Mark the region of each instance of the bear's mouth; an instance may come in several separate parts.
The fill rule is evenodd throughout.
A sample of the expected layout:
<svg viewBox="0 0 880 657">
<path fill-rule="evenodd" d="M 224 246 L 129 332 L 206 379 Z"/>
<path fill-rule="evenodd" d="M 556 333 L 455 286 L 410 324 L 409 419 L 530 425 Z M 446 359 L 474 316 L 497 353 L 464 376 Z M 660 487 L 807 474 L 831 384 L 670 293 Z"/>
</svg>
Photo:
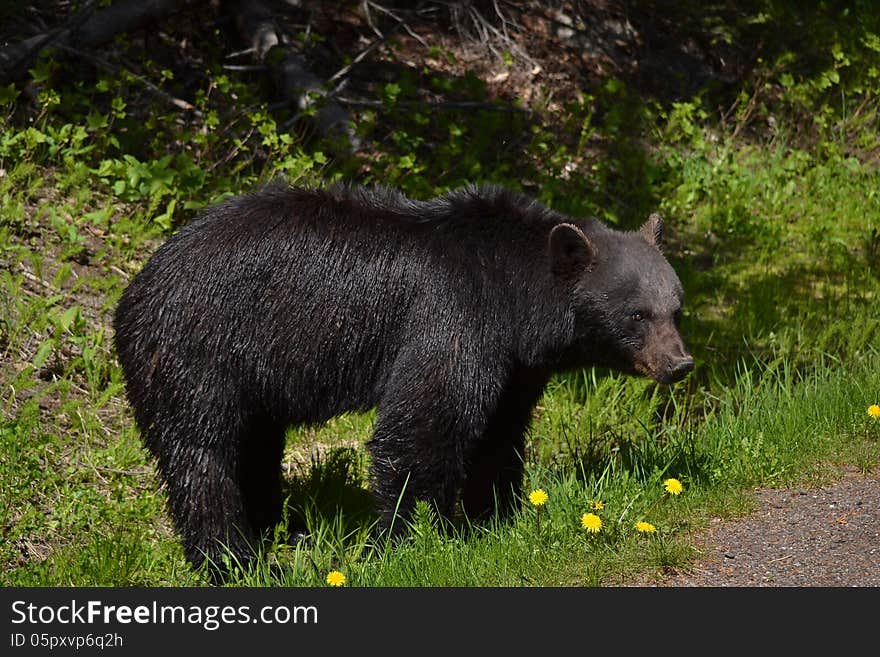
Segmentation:
<svg viewBox="0 0 880 657">
<path fill-rule="evenodd" d="M 671 384 L 679 381 L 686 377 L 693 369 L 694 365 L 693 358 L 688 355 L 675 361 L 668 360 L 661 366 L 641 360 L 635 360 L 633 366 L 636 373 L 649 377 L 662 384 Z"/>
</svg>

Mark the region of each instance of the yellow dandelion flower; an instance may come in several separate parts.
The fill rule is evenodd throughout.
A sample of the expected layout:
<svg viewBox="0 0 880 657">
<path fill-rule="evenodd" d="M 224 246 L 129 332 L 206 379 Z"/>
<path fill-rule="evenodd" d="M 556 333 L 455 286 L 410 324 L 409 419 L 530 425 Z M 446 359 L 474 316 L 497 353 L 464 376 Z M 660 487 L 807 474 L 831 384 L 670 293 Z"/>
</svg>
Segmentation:
<svg viewBox="0 0 880 657">
<path fill-rule="evenodd" d="M 597 500 L 593 502 L 592 507 L 595 510 L 600 510 L 604 509 L 605 506 L 603 502 Z"/>
<path fill-rule="evenodd" d="M 591 513 L 586 513 L 582 515 L 581 523 L 582 527 L 591 533 L 598 533 L 602 527 L 602 520 L 598 515 Z"/>
<path fill-rule="evenodd" d="M 868 407 L 868 414 L 873 418 L 880 418 L 880 405 L 874 404 Z"/>
<path fill-rule="evenodd" d="M 665 489 L 669 494 L 674 495 L 679 495 L 683 491 L 683 487 L 680 481 L 674 478 L 670 478 L 665 481 L 664 484 Z"/>
<path fill-rule="evenodd" d="M 346 581 L 345 575 L 339 571 L 335 570 L 327 574 L 326 581 L 330 586 L 338 587 L 344 585 Z"/>
<path fill-rule="evenodd" d="M 548 500 L 548 496 L 546 492 L 542 489 L 536 489 L 530 493 L 529 498 L 530 502 L 535 506 L 543 506 Z"/>
<path fill-rule="evenodd" d="M 636 522 L 635 529 L 642 533 L 652 533 L 656 532 L 656 528 L 653 524 L 643 521 Z"/>
</svg>

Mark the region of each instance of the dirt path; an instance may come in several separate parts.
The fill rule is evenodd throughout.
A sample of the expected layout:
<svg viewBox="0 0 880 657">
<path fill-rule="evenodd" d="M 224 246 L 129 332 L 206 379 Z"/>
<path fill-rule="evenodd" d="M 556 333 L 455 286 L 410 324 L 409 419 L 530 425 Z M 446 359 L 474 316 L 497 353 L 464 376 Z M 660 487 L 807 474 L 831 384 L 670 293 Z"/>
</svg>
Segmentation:
<svg viewBox="0 0 880 657">
<path fill-rule="evenodd" d="M 822 587 L 880 587 L 880 473 L 864 474 L 848 471 L 838 483 L 820 488 L 760 489 L 755 492 L 759 510 L 746 518 L 720 522 L 698 536 L 698 545 L 704 556 L 685 571 L 670 572 L 659 580 L 638 582 L 640 586 L 690 587 L 774 587 L 797 586 Z"/>
</svg>

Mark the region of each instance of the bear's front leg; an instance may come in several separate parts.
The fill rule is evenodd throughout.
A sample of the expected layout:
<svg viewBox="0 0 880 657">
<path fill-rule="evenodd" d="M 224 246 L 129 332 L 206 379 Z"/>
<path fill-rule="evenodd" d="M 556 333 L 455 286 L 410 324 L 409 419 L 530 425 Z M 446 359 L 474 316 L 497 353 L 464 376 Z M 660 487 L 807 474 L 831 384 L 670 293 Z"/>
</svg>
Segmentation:
<svg viewBox="0 0 880 657">
<path fill-rule="evenodd" d="M 372 456 L 371 475 L 381 527 L 399 535 L 407 530 L 406 524 L 417 501 L 430 501 L 442 518 L 451 518 L 466 475 L 465 458 L 484 437 L 490 413 L 496 404 L 500 389 L 489 367 L 474 368 L 470 361 L 470 369 L 459 368 L 447 358 L 430 362 L 403 362 L 396 371 L 400 374 L 389 381 L 378 409 L 378 418 L 373 436 L 368 445 Z"/>
<path fill-rule="evenodd" d="M 516 510 L 521 500 L 521 495 L 525 453 L 525 440 L 534 407 L 542 394 L 548 376 L 542 371 L 521 368 L 509 377 L 495 409 L 491 415 L 482 439 L 466 454 L 466 475 L 462 495 L 462 507 L 470 519 L 486 519 L 494 513 L 502 520 L 509 518 Z"/>
<path fill-rule="evenodd" d="M 422 500 L 431 503 L 441 517 L 451 518 L 458 492 L 465 478 L 460 443 L 462 438 L 450 429 L 450 423 L 414 418 L 407 411 L 398 415 L 386 412 L 381 414 L 369 446 L 372 458 L 371 477 L 381 527 L 398 535 L 407 531 L 406 524 L 417 501 Z"/>
</svg>

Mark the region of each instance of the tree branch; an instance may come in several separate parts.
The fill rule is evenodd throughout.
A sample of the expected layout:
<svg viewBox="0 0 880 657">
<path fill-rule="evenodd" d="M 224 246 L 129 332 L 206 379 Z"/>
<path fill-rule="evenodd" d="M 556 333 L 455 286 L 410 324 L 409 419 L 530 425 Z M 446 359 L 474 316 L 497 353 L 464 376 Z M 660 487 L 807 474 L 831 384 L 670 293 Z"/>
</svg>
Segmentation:
<svg viewBox="0 0 880 657">
<path fill-rule="evenodd" d="M 140 76 L 129 71 L 129 75 L 143 86 L 155 96 L 181 109 L 192 113 L 194 116 L 201 117 L 202 113 L 197 108 L 187 101 L 173 96 L 167 93 L 144 77 Z M 97 56 L 62 44 L 59 49 L 72 54 L 76 56 L 90 61 L 97 66 L 106 70 L 112 73 L 118 73 L 120 68 Z"/>
</svg>

